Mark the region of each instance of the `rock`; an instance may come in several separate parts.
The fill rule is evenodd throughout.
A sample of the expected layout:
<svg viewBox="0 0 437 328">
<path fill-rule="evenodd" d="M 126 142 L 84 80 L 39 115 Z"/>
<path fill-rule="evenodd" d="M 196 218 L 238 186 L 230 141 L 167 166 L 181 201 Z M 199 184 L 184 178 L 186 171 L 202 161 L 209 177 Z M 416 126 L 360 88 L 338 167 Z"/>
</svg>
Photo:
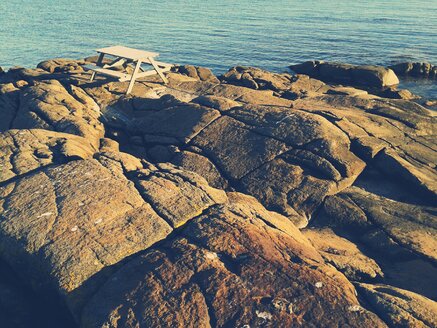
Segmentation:
<svg viewBox="0 0 437 328">
<path fill-rule="evenodd" d="M 331 88 L 321 81 L 311 78 L 307 75 L 297 74 L 292 77 L 290 87 L 281 95 L 285 98 L 293 100 L 300 98 L 311 97 L 319 95 L 328 92 Z"/>
<path fill-rule="evenodd" d="M 206 157 L 196 153 L 188 151 L 182 151 L 176 153 L 174 157 L 171 160 L 171 162 L 178 166 L 182 167 L 186 170 L 191 171 L 197 173 L 206 179 L 210 185 L 216 188 L 225 189 L 228 187 L 228 183 L 225 179 L 220 173 L 215 165 Z"/>
<path fill-rule="evenodd" d="M 2 222 L 0 226 L 0 254 L 18 272 L 39 291 L 56 292 L 66 297 L 71 310 L 75 313 L 85 300 L 87 292 L 80 288 L 84 282 L 104 268 L 114 264 L 126 257 L 149 246 L 169 234 L 172 230 L 164 219 L 160 218 L 148 203 L 144 201 L 132 184 L 121 174 L 121 167 L 117 173 L 107 169 L 95 160 L 81 160 L 41 169 L 37 172 L 2 187 Z M 90 286 L 90 292 L 97 286 Z"/>
<path fill-rule="evenodd" d="M 327 94 L 348 95 L 353 96 L 361 96 L 366 95 L 369 93 L 366 91 L 350 87 L 336 87 L 327 91 Z"/>
<path fill-rule="evenodd" d="M 396 85 L 400 83 L 395 73 L 390 69 L 385 68 L 381 66 L 369 66 L 371 65 L 361 66 L 348 64 L 334 63 L 319 61 L 314 61 L 301 64 L 288 66 L 295 72 L 301 74 L 305 74 L 329 83 L 343 83 L 349 85 L 359 85 L 369 87 L 382 87 Z"/>
<path fill-rule="evenodd" d="M 403 76 L 408 76 L 408 75 L 416 77 L 435 78 L 437 74 L 437 67 L 430 63 L 424 62 L 403 62 L 405 63 L 400 63 L 390 66 L 390 70 L 391 69 L 397 74 Z"/>
<path fill-rule="evenodd" d="M 435 327 L 437 324 L 437 303 L 427 298 L 409 291 L 400 289 L 395 287 L 381 284 L 376 285 L 364 284 L 359 284 L 357 287 L 371 305 L 381 316 L 388 324 L 398 327 Z"/>
<path fill-rule="evenodd" d="M 314 246 L 321 254 L 325 261 L 332 264 L 340 271 L 345 274 L 348 279 L 357 281 L 384 277 L 383 276 L 382 270 L 374 260 L 362 254 L 355 244 L 342 237 L 337 236 L 331 229 L 326 228 L 324 229 L 305 229 L 303 232 L 305 236 L 309 239 Z"/>
<path fill-rule="evenodd" d="M 195 67 L 168 73 L 169 84 L 164 85 L 154 76 L 138 82 L 130 96 L 123 95 L 128 82 L 112 82 L 103 77 L 89 84 L 88 74 L 72 68 L 77 64 L 55 60 L 35 69 L 16 68 L 0 76 L 0 166 L 0 258 L 16 272 L 24 290 L 31 291 L 30 304 L 45 304 L 41 316 L 48 319 L 56 312 L 70 326 L 131 326 L 140 325 L 225 326 L 385 326 L 378 316 L 390 324 L 397 321 L 391 306 L 375 307 L 362 291 L 357 299 L 352 282 L 377 282 L 436 300 L 437 294 L 431 287 L 436 275 L 435 220 L 436 114 L 418 104 L 404 99 L 382 98 L 368 93 L 375 88 L 331 86 L 306 75 L 278 74 L 252 68 L 234 68 L 221 83 L 208 78 L 209 72 Z M 405 307 L 400 318 L 416 317 L 417 309 Z M 8 309 L 0 290 L 0 317 Z M 14 286 L 4 282 L 0 273 L 0 285 L 7 291 Z M 22 318 L 38 317 L 31 312 Z M 314 70 L 321 64 L 310 63 Z"/>
<path fill-rule="evenodd" d="M 257 68 L 249 67 L 244 67 L 238 66 L 231 69 L 221 77 L 221 80 L 227 83 L 246 87 L 254 89 L 267 90 L 272 90 L 276 92 L 283 90 L 288 88 L 290 84 L 290 76 L 287 74 L 276 74 L 263 70 Z"/>
<path fill-rule="evenodd" d="M 162 244 L 131 260 L 112 276 L 87 305 L 82 316 L 82 327 L 89 327 L 109 325 L 114 327 L 135 326 L 141 322 L 148 326 L 172 326 L 175 322 L 186 327 L 256 326 L 268 324 L 305 325 L 338 325 L 384 327 L 384 323 L 364 309 L 359 313 L 344 311 L 348 307 L 358 305 L 352 286 L 340 275 L 324 264 L 319 255 L 296 229 L 287 233 L 271 227 L 255 216 L 257 206 L 249 205 L 242 198 L 233 199 L 231 203 L 212 208 L 199 217 L 191 221 L 179 236 Z M 323 288 L 317 290 L 312 286 L 317 282 L 323 282 Z"/>
<path fill-rule="evenodd" d="M 222 117 L 211 124 L 204 130 L 193 140 L 193 144 L 201 149 L 209 156 L 213 158 L 213 162 L 217 164 L 227 175 L 233 179 L 239 179 L 249 172 L 275 157 L 286 150 L 286 145 L 278 141 L 255 133 L 247 129 L 241 122 L 229 117 Z M 248 158 L 246 154 L 252 154 L 256 155 Z"/>
<path fill-rule="evenodd" d="M 174 228 L 184 225 L 187 221 L 201 214 L 206 209 L 215 204 L 225 203 L 227 199 L 226 194 L 222 191 L 209 187 L 206 180 L 196 174 L 189 172 L 180 170 L 168 164 L 158 164 L 159 171 L 146 172 L 140 175 L 136 183 L 140 193 L 146 199 L 153 204 L 155 209 L 161 217 L 165 218 L 171 225 Z"/>
<path fill-rule="evenodd" d="M 34 129 L 38 128 L 73 134 L 87 138 L 96 147 L 98 147 L 100 138 L 103 137 L 103 125 L 99 120 L 100 112 L 99 108 L 94 101 L 76 87 L 72 95 L 56 80 L 49 80 L 51 81 L 38 82 L 26 89 L 20 95 L 19 105 L 14 119 L 11 128 L 26 129 Z"/>
<path fill-rule="evenodd" d="M 39 68 L 49 72 L 49 73 L 64 72 L 83 72 L 83 69 L 81 65 L 85 64 L 85 62 L 83 61 L 74 60 L 68 59 L 60 58 L 58 59 L 53 59 L 41 62 L 37 65 L 37 68 Z"/>
<path fill-rule="evenodd" d="M 204 106 L 209 107 L 216 109 L 220 111 L 226 111 L 232 108 L 241 106 L 241 103 L 223 97 L 219 97 L 208 95 L 206 96 L 201 96 L 196 98 L 192 100 L 193 102 Z"/>
<path fill-rule="evenodd" d="M 433 199 L 437 199 L 437 177 L 435 171 L 432 166 L 418 162 L 413 158 L 409 157 L 408 154 L 402 153 L 398 153 L 385 149 L 375 156 L 375 163 L 379 169 L 387 174 L 400 178 L 409 183 L 411 187 L 423 193 L 427 197 Z"/>
<path fill-rule="evenodd" d="M 370 249 L 377 252 L 383 262 L 402 261 L 414 259 L 419 259 L 436 264 L 436 259 L 435 255 L 437 247 L 435 241 L 437 232 L 435 223 L 436 217 L 431 206 L 415 205 L 404 203 L 372 193 L 357 187 L 351 187 L 336 195 L 328 197 L 324 204 L 324 212 L 318 218 L 317 226 L 330 226 L 341 231 L 345 231 L 356 241 L 364 244 Z M 411 278 L 406 287 L 415 290 L 415 284 Z M 426 275 L 426 270 L 422 270 L 423 274 Z"/>
<path fill-rule="evenodd" d="M 214 74 L 209 69 L 202 67 L 195 66 L 189 65 L 182 65 L 184 66 L 180 66 L 176 67 L 176 72 L 186 75 L 190 77 L 198 79 L 201 81 L 205 81 L 213 83 L 220 83 L 220 82 Z"/>
<path fill-rule="evenodd" d="M 394 88 L 389 88 L 379 93 L 379 96 L 387 98 L 409 100 L 420 99 L 420 96 L 415 95 L 408 90 L 405 89 L 397 90 Z"/>
<path fill-rule="evenodd" d="M 2 169 L 0 176 L 0 183 L 16 177 L 36 171 L 43 167 L 61 163 L 71 160 L 78 159 L 87 159 L 91 158 L 96 150 L 86 139 L 74 135 L 43 130 L 35 129 L 31 130 L 10 130 L 0 134 L 0 161 Z"/>
<path fill-rule="evenodd" d="M 431 100 L 427 100 L 424 104 L 429 107 L 436 107 L 437 105 L 437 100 L 433 99 L 429 99 Z"/>
</svg>

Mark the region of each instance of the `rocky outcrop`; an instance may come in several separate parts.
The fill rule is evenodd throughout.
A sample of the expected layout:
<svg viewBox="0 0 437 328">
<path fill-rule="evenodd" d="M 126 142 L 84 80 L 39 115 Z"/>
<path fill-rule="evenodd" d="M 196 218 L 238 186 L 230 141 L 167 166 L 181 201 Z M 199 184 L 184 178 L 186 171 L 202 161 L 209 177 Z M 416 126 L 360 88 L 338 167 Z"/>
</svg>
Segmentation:
<svg viewBox="0 0 437 328">
<path fill-rule="evenodd" d="M 175 240 L 166 242 L 131 261 L 118 271 L 93 298 L 86 308 L 82 317 L 83 327 L 109 326 L 116 327 L 133 327 L 137 325 L 170 327 L 176 324 L 187 327 L 259 326 L 279 323 L 286 326 L 327 325 L 366 325 L 382 327 L 383 323 L 372 314 L 361 308 L 358 312 L 350 310 L 359 306 L 351 285 L 340 275 L 324 264 L 319 255 L 308 243 L 296 228 L 280 230 L 271 223 L 265 224 L 263 216 L 253 217 L 257 209 L 238 196 L 232 198 L 229 204 L 213 208 L 192 221 Z"/>
<path fill-rule="evenodd" d="M 299 74 L 305 74 L 329 83 L 342 83 L 348 85 L 355 85 L 380 88 L 399 84 L 399 80 L 393 70 L 380 66 L 372 66 L 370 65 L 362 66 L 347 64 L 318 61 L 309 61 L 304 63 L 289 66 L 290 69 Z"/>
<path fill-rule="evenodd" d="M 0 319 L 18 326 L 34 319 L 46 326 L 119 327 L 166 326 L 280 326 L 369 327 L 434 325 L 436 292 L 428 287 L 436 282 L 436 234 L 435 115 L 423 107 L 404 99 L 386 99 L 352 87 L 332 86 L 305 75 L 277 74 L 250 67 L 235 67 L 219 79 L 201 67 L 181 66 L 168 73 L 169 85 L 162 85 L 155 75 L 137 82 L 130 96 L 123 95 L 128 82 L 112 82 L 99 75 L 92 84 L 81 66 L 93 58 L 78 61 L 57 59 L 41 63 L 37 69 L 13 69 L 0 76 L 0 263 L 5 263 L 16 280 L 6 279 L 1 270 Z M 25 310 L 40 303 L 52 310 L 7 313 L 19 303 Z M 16 304 L 7 299 L 8 292 L 29 296 L 26 302 L 18 296 Z"/>
<path fill-rule="evenodd" d="M 401 76 L 423 77 L 426 78 L 435 78 L 437 75 L 437 66 L 431 64 L 426 62 L 406 62 L 400 63 L 388 67 L 393 70 L 397 74 Z"/>
</svg>

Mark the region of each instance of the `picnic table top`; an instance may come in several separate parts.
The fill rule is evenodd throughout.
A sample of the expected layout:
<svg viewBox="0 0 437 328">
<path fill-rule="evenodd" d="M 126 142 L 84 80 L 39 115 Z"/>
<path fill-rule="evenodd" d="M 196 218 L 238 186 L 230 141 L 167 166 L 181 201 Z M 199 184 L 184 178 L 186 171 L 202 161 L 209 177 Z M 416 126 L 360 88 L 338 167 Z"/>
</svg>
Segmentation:
<svg viewBox="0 0 437 328">
<path fill-rule="evenodd" d="M 97 52 L 113 56 L 120 57 L 132 60 L 137 60 L 144 59 L 150 57 L 155 57 L 159 56 L 159 53 L 145 51 L 137 49 L 127 47 L 123 46 L 112 46 L 110 47 L 103 48 L 95 50 L 97 51 Z"/>
</svg>

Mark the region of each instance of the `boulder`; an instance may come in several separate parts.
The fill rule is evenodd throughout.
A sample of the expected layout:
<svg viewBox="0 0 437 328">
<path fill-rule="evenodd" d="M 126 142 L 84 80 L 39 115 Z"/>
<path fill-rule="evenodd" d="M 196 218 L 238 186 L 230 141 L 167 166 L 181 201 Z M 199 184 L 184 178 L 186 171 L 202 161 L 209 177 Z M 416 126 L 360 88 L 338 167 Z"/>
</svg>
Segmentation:
<svg viewBox="0 0 437 328">
<path fill-rule="evenodd" d="M 20 94 L 19 105 L 14 119 L 10 128 L 25 129 L 33 129 L 37 128 L 73 134 L 87 138 L 94 146 L 98 147 L 100 138 L 103 137 L 103 124 L 99 121 L 100 113 L 99 106 L 85 93 L 78 87 L 70 86 L 71 94 L 58 80 L 52 80 L 41 82 L 35 82 L 34 85 L 27 88 Z"/>
<path fill-rule="evenodd" d="M 408 76 L 430 78 L 435 78 L 437 75 L 437 67 L 427 62 L 406 62 L 400 63 L 388 67 L 393 70 L 397 74 L 401 76 Z"/>
<path fill-rule="evenodd" d="M 395 85 L 399 84 L 399 80 L 393 70 L 380 66 L 373 66 L 367 65 L 363 66 L 347 64 L 318 61 L 311 61 L 296 65 L 289 66 L 290 69 L 299 74 L 305 74 L 328 83 L 340 83 L 348 85 L 355 85 L 369 87 L 378 87 L 378 88 Z"/>
<path fill-rule="evenodd" d="M 35 173 L 1 187 L 2 219 L 0 227 L 0 255 L 37 290 L 66 297 L 71 310 L 74 314 L 85 300 L 87 293 L 97 286 L 91 286 L 89 291 L 85 291 L 80 288 L 84 282 L 106 267 L 114 264 L 126 257 L 149 246 L 168 235 L 172 230 L 165 220 L 159 217 L 149 204 L 144 201 L 131 182 L 124 178 L 120 167 L 117 171 L 108 169 L 95 160 L 80 160 L 44 168 Z"/>
<path fill-rule="evenodd" d="M 42 69 L 50 73 L 54 73 L 63 72 L 65 73 L 70 72 L 83 72 L 83 68 L 82 67 L 85 63 L 85 61 L 68 59 L 62 58 L 57 58 L 55 59 L 47 60 L 39 63 L 36 67 Z"/>
<path fill-rule="evenodd" d="M 2 168 L 0 175 L 0 182 L 6 181 L 24 174 L 28 174 L 43 167 L 66 162 L 67 161 L 77 159 L 87 159 L 92 158 L 96 150 L 87 139 L 77 136 L 69 134 L 37 129 L 30 130 L 9 130 L 4 133 L 0 133 L 0 164 Z"/>
<path fill-rule="evenodd" d="M 217 78 L 212 72 L 212 71 L 207 68 L 196 66 L 188 65 L 184 65 L 182 66 L 178 66 L 173 69 L 175 71 L 181 74 L 183 74 L 201 81 L 205 81 L 213 83 L 220 83 L 220 82 Z"/>
<path fill-rule="evenodd" d="M 258 90 L 271 90 L 277 92 L 288 88 L 290 84 L 291 76 L 287 74 L 277 74 L 266 71 L 258 68 L 237 66 L 232 68 L 221 77 L 222 82 L 246 87 Z"/>
</svg>

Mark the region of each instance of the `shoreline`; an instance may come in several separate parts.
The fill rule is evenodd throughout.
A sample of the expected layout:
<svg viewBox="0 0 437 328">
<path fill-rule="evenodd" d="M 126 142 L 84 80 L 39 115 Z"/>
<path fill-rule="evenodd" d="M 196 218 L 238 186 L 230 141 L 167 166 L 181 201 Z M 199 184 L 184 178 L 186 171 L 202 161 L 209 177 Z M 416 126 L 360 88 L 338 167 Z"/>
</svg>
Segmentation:
<svg viewBox="0 0 437 328">
<path fill-rule="evenodd" d="M 423 105 L 428 101 L 435 101 L 437 98 L 437 85 L 436 78 L 432 77 L 415 75 L 412 76 L 407 74 L 397 74 L 399 79 L 399 83 L 396 87 L 396 89 L 407 89 L 419 97 L 416 102 Z M 270 71 L 279 74 L 293 74 L 293 71 L 289 67 L 285 67 L 282 69 L 272 70 Z M 4 71 L 11 69 L 20 68 L 31 69 L 33 68 L 27 67 L 15 66 L 7 68 L 0 66 Z M 226 68 L 219 72 L 215 70 L 211 69 L 214 74 L 220 73 L 216 76 L 221 76 L 227 72 Z M 391 64 L 389 67 L 403 65 L 412 65 L 414 62 L 404 62 L 406 63 Z M 78 59 L 60 58 L 57 59 L 65 60 L 78 61 Z M 425 106 L 432 110 L 437 110 L 436 106 Z M 434 66 L 426 62 L 418 62 L 418 64 L 425 65 L 423 64 Z M 259 67 L 259 69 L 269 71 L 265 68 Z M 379 66 L 373 65 L 376 67 L 386 67 L 384 66 Z M 184 64 L 186 67 L 191 65 Z M 35 67 L 38 67 L 38 63 Z"/>
</svg>

